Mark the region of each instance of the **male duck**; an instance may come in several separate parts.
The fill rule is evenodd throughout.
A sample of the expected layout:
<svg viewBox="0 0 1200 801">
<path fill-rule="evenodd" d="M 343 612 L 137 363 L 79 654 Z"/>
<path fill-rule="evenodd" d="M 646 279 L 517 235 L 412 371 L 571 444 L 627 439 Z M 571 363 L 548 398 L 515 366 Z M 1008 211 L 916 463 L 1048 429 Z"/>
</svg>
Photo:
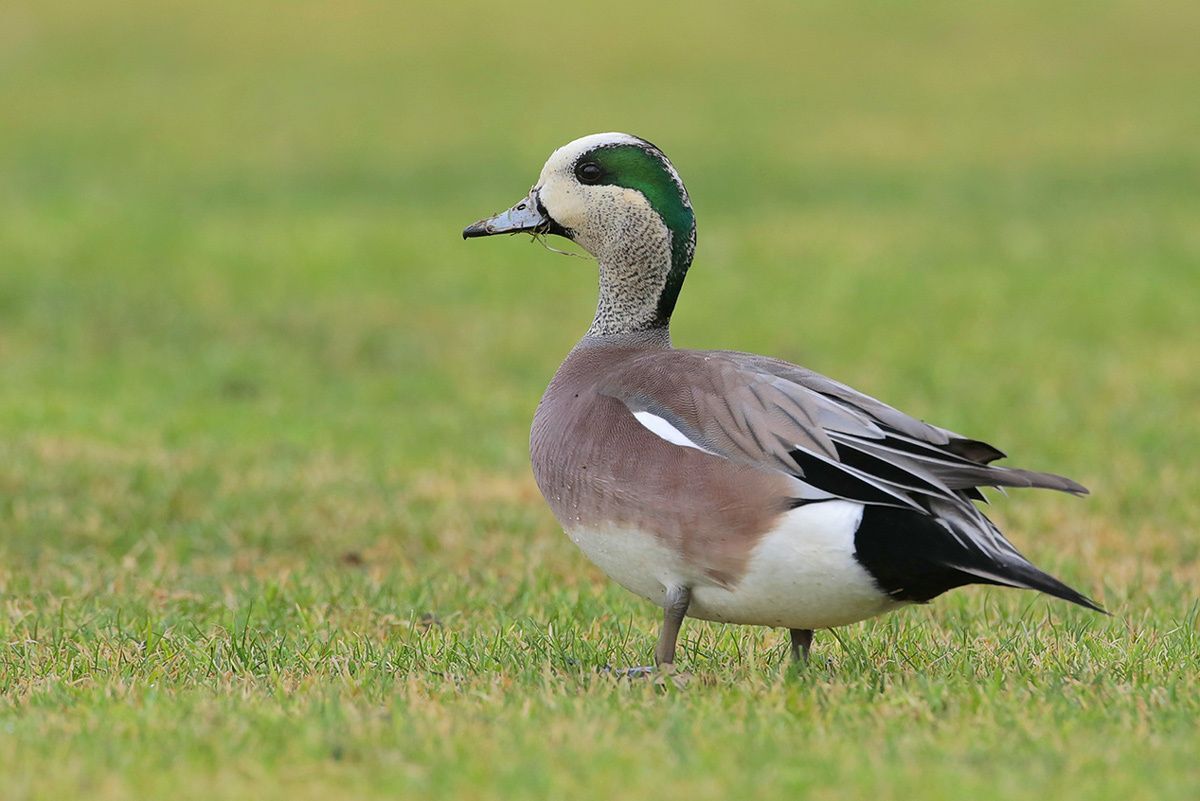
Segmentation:
<svg viewBox="0 0 1200 801">
<path fill-rule="evenodd" d="M 465 228 L 463 238 L 524 231 L 569 237 L 599 262 L 599 301 L 593 323 L 553 377 L 536 411 L 531 432 L 531 459 L 538 487 L 570 538 L 612 579 L 665 609 L 655 664 L 672 664 L 683 617 L 790 628 L 793 658 L 807 659 L 813 630 L 850 624 L 911 603 L 923 603 L 958 585 L 987 584 L 1033 589 L 1103 612 L 1095 602 L 1031 564 L 975 506 L 981 487 L 1041 487 L 1085 495 L 1087 489 L 1066 477 L 989 464 L 1005 454 L 988 444 L 931 426 L 824 376 L 781 360 L 738 352 L 673 349 L 668 325 L 695 248 L 695 221 L 688 194 L 675 168 L 657 146 L 631 135 L 605 132 L 575 140 L 553 152 L 528 196 L 509 210 Z"/>
</svg>

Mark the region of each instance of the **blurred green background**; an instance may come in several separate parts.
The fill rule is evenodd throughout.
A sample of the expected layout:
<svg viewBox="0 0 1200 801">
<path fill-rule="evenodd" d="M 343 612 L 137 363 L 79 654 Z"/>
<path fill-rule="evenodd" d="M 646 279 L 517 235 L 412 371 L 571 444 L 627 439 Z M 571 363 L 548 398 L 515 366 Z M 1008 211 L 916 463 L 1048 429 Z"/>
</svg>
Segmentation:
<svg viewBox="0 0 1200 801">
<path fill-rule="evenodd" d="M 309 2 L 13 3 L 0 6 L 0 797 L 361 797 L 731 797 L 753 780 L 763 792 L 822 797 L 1190 797 L 1197 784 L 1200 384 L 1200 7 L 1188 2 L 602 4 Z M 818 663 L 799 677 L 784 670 L 778 633 L 689 623 L 683 652 L 694 682 L 681 692 L 597 678 L 596 666 L 642 662 L 653 642 L 656 612 L 604 580 L 562 537 L 527 475 L 527 427 L 545 382 L 591 319 L 595 267 L 519 239 L 462 243 L 461 227 L 522 197 L 551 149 L 587 132 L 626 130 L 661 145 L 686 179 L 697 212 L 700 248 L 674 322 L 677 345 L 759 351 L 801 362 L 947 427 L 997 443 L 1020 465 L 1068 473 L 1094 489 L 1087 502 L 1017 493 L 993 509 L 1023 551 L 1109 606 L 1110 621 L 1019 593 L 973 590 L 818 639 Z"/>
</svg>

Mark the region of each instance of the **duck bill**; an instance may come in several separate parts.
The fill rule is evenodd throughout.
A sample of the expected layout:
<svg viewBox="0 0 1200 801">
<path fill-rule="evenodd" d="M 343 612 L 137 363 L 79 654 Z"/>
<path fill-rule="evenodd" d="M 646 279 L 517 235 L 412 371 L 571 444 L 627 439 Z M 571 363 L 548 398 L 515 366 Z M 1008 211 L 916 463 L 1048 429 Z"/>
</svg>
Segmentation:
<svg viewBox="0 0 1200 801">
<path fill-rule="evenodd" d="M 535 189 L 526 198 L 505 211 L 472 224 L 464 229 L 462 234 L 464 239 L 509 233 L 528 232 L 550 232 L 556 227 L 538 200 Z"/>
</svg>

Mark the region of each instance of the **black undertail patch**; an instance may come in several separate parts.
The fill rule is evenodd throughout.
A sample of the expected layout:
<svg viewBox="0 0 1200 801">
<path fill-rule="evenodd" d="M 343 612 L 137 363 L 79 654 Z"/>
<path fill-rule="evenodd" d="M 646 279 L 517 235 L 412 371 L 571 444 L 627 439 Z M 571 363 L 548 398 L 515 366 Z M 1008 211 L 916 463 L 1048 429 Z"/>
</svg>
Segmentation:
<svg viewBox="0 0 1200 801">
<path fill-rule="evenodd" d="M 1103 613 L 1104 609 L 1091 599 L 1019 557 L 998 561 L 976 548 L 962 543 L 932 516 L 901 508 L 866 505 L 855 537 L 855 558 L 872 577 L 882 591 L 900 601 L 925 603 L 951 589 L 970 584 L 983 584 L 1033 589 Z M 998 581 L 967 571 L 974 569 L 996 576 Z"/>
<path fill-rule="evenodd" d="M 924 603 L 951 589 L 971 583 L 998 584 L 949 566 L 959 564 L 972 555 L 933 517 L 909 510 L 892 507 L 868 505 L 864 507 L 861 523 L 855 534 L 855 558 L 868 572 L 883 591 L 897 600 Z"/>
</svg>

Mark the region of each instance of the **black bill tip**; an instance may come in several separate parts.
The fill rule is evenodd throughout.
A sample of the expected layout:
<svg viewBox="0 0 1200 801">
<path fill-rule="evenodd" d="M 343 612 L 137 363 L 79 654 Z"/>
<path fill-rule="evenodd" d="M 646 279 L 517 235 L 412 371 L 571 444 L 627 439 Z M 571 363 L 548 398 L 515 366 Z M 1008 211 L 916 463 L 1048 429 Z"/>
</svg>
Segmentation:
<svg viewBox="0 0 1200 801">
<path fill-rule="evenodd" d="M 487 236 L 492 233 L 487 224 L 488 220 L 482 220 L 472 224 L 463 229 L 462 236 L 464 240 L 472 238 Z"/>
</svg>

